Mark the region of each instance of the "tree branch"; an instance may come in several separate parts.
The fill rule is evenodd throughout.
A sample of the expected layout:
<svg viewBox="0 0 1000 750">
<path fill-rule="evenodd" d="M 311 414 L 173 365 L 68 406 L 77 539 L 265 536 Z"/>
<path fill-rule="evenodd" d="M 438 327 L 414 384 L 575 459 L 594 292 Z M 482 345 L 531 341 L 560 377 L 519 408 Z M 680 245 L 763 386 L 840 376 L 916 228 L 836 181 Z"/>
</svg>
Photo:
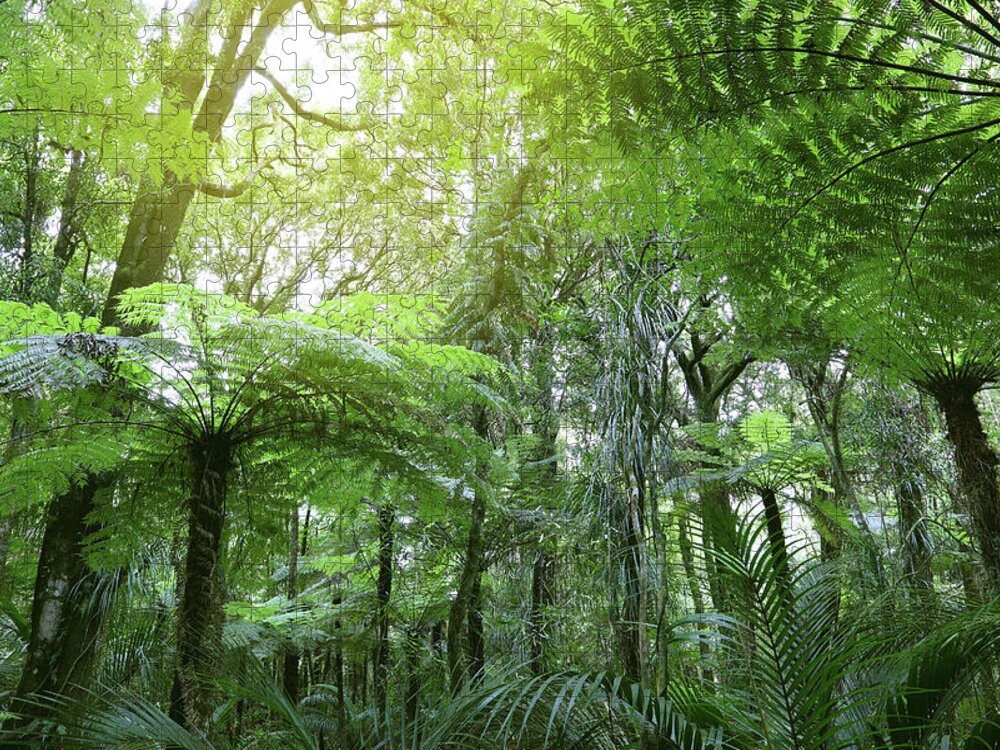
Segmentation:
<svg viewBox="0 0 1000 750">
<path fill-rule="evenodd" d="M 245 179 L 235 185 L 227 186 L 229 185 L 211 183 L 203 181 L 197 185 L 198 190 L 203 193 L 212 197 L 221 198 L 233 198 L 238 197 L 244 193 L 252 184 L 258 174 L 279 158 L 278 156 L 273 156 L 268 159 L 256 169 L 251 172 Z"/>
<path fill-rule="evenodd" d="M 253 70 L 266 79 L 280 96 L 289 106 L 296 115 L 308 121 L 317 122 L 339 132 L 355 132 L 365 129 L 360 125 L 350 125 L 332 118 L 327 115 L 310 111 L 304 108 L 291 92 L 264 68 L 256 65 Z"/>
<path fill-rule="evenodd" d="M 718 379 L 709 395 L 712 403 L 718 400 L 747 368 L 755 359 L 749 354 L 746 354 L 742 359 L 729 365 L 719 374 Z"/>
<path fill-rule="evenodd" d="M 306 0 L 304 4 L 308 16 L 318 30 L 325 34 L 341 37 L 351 34 L 370 33 L 374 31 L 386 29 L 399 28 L 403 26 L 403 21 L 394 20 L 361 24 L 332 24 L 322 21 L 313 2 Z"/>
</svg>

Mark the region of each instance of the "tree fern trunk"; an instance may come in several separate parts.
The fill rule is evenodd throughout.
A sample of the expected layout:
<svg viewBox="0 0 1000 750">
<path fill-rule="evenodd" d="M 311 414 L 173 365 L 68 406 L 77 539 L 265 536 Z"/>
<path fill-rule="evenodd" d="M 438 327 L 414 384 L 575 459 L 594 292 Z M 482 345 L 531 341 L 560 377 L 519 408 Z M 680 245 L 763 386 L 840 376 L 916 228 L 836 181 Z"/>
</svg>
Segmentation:
<svg viewBox="0 0 1000 750">
<path fill-rule="evenodd" d="M 972 521 L 972 528 L 981 552 L 985 569 L 991 588 L 1000 590 L 1000 490 L 997 483 L 998 458 L 990 444 L 983 427 L 975 396 L 981 386 L 977 383 L 951 379 L 938 381 L 924 386 L 936 400 L 945 417 L 948 438 L 953 447 L 959 488 Z"/>
<path fill-rule="evenodd" d="M 184 726 L 210 733 L 214 699 L 211 681 L 215 676 L 223 622 L 221 568 L 220 564 L 228 474 L 232 466 L 232 448 L 224 438 L 217 437 L 197 447 L 193 456 L 194 462 L 193 485 L 189 511 L 187 550 L 184 569 L 183 590 L 179 602 L 177 622 L 177 646 L 175 668 L 175 693 L 179 703 L 171 707 L 172 717 Z"/>
</svg>

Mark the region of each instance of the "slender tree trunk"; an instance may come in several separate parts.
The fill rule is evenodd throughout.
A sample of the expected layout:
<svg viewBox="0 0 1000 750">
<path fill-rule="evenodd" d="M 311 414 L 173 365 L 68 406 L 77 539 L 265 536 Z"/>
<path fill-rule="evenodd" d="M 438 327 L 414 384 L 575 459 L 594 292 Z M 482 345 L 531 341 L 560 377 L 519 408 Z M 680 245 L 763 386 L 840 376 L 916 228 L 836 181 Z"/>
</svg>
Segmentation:
<svg viewBox="0 0 1000 750">
<path fill-rule="evenodd" d="M 289 533 L 290 539 L 286 593 L 290 607 L 294 606 L 293 602 L 298 594 L 297 576 L 298 570 L 299 544 L 299 508 L 296 504 L 291 511 L 289 522 Z M 282 681 L 285 692 L 290 701 L 294 704 L 298 703 L 300 690 L 299 679 L 300 655 L 299 648 L 293 643 L 287 643 L 283 649 Z"/>
<path fill-rule="evenodd" d="M 37 147 L 38 135 L 36 130 L 31 137 L 31 145 L 24 147 L 25 180 L 21 219 L 22 227 L 22 243 L 20 265 L 20 278 L 17 292 L 18 298 L 27 302 L 32 300 L 35 277 L 34 238 L 37 219 L 40 213 L 40 206 L 37 193 L 37 185 L 39 165 L 39 152 Z"/>
<path fill-rule="evenodd" d="M 395 552 L 394 539 L 395 510 L 392 506 L 384 504 L 379 506 L 377 511 L 379 540 L 378 573 L 376 599 L 377 603 L 376 618 L 376 643 L 373 655 L 374 677 L 374 687 L 378 712 L 384 711 L 386 707 L 389 675 L 389 629 L 390 623 L 389 608 L 392 590 Z"/>
<path fill-rule="evenodd" d="M 418 626 L 412 625 L 406 630 L 406 653 L 407 675 L 406 710 L 407 722 L 412 725 L 416 718 L 419 707 L 419 699 L 422 687 L 420 668 L 420 656 L 422 645 L 422 634 Z"/>
<path fill-rule="evenodd" d="M 346 715 L 345 669 L 342 639 L 342 622 L 338 616 L 334 621 L 335 643 L 333 666 L 335 683 L 337 690 L 337 708 L 338 730 L 343 731 L 346 721 Z M 340 607 L 342 603 L 342 598 L 338 597 L 333 600 L 333 606 Z"/>
<path fill-rule="evenodd" d="M 482 676 L 485 666 L 485 653 L 484 630 L 482 611 L 482 580 L 484 571 L 481 567 L 473 582 L 473 586 L 469 602 L 467 621 L 467 648 L 469 664 L 469 673 L 473 682 L 477 682 Z"/>
<path fill-rule="evenodd" d="M 363 705 L 367 703 L 368 695 L 368 669 L 369 657 L 368 653 L 363 653 L 359 672 L 360 692 L 360 703 Z"/>
<path fill-rule="evenodd" d="M 84 213 L 80 209 L 80 195 L 84 173 L 84 155 L 82 151 L 74 149 L 69 152 L 70 164 L 60 209 L 60 220 L 55 242 L 52 249 L 53 263 L 47 282 L 45 300 L 52 308 L 57 306 L 66 270 L 75 254 Z"/>
<path fill-rule="evenodd" d="M 196 448 L 193 457 L 194 466 L 192 495 L 190 502 L 183 590 L 180 597 L 177 619 L 177 643 L 173 693 L 178 701 L 171 706 L 171 716 L 183 726 L 211 734 L 211 723 L 215 697 L 211 681 L 215 678 L 224 617 L 221 572 L 222 538 L 224 526 L 228 475 L 232 467 L 232 447 L 223 436 L 216 436 Z"/>
<path fill-rule="evenodd" d="M 696 615 L 703 615 L 706 611 L 699 578 L 695 564 L 693 551 L 687 528 L 687 520 L 682 517 L 679 522 L 678 543 L 681 555 L 682 565 Z M 699 652 L 701 660 L 699 666 L 700 675 L 708 686 L 714 685 L 715 677 L 709 665 L 710 659 L 710 649 L 706 638 L 699 638 Z"/>
<path fill-rule="evenodd" d="M 469 532 L 466 546 L 465 561 L 461 574 L 456 595 L 450 609 L 447 630 L 447 646 L 450 684 L 453 692 L 458 690 L 464 682 L 466 671 L 465 659 L 467 618 L 469 609 L 477 582 L 483 553 L 483 529 L 486 507 L 484 494 L 477 489 L 473 498 Z"/>
<path fill-rule="evenodd" d="M 12 512 L 0 517 L 0 597 L 4 594 L 7 587 L 7 581 L 6 572 L 10 550 L 10 545 L 16 517 Z"/>
<path fill-rule="evenodd" d="M 900 543 L 904 561 L 906 583 L 920 599 L 933 593 L 933 574 L 931 564 L 931 542 L 930 531 L 925 512 L 923 493 L 919 481 L 911 476 L 901 476 L 898 481 L 896 494 L 899 519 Z"/>
<path fill-rule="evenodd" d="M 539 545 L 532 571 L 532 587 L 531 606 L 529 616 L 531 669 L 536 674 L 542 674 L 546 669 L 546 646 L 549 636 L 548 619 L 548 610 L 553 600 L 552 591 L 555 563 L 555 556 L 544 546 L 544 542 Z"/>
<path fill-rule="evenodd" d="M 669 681 L 670 636 L 669 619 L 670 615 L 672 582 L 669 569 L 666 531 L 662 522 L 660 510 L 661 493 L 659 483 L 659 469 L 655 467 L 651 475 L 650 490 L 650 527 L 656 567 L 656 592 L 657 622 L 654 642 L 655 664 L 655 680 L 654 685 L 657 695 L 664 695 Z"/>
<path fill-rule="evenodd" d="M 486 495 L 482 484 L 486 479 L 488 468 L 484 463 L 477 467 L 477 474 L 480 480 L 473 494 L 470 523 L 463 567 L 455 596 L 450 607 L 446 636 L 448 654 L 449 682 L 453 693 L 460 689 L 465 680 L 467 667 L 465 661 L 469 614 L 480 581 L 484 555 L 484 530 L 486 511 Z M 487 415 L 483 407 L 477 407 L 473 422 L 474 431 L 483 441 L 488 440 Z"/>
<path fill-rule="evenodd" d="M 20 397 L 11 398 L 11 414 L 10 437 L 4 452 L 3 463 L 8 464 L 21 453 L 29 437 L 29 427 L 34 415 L 36 404 L 35 399 Z M 13 532 L 17 519 L 17 514 L 13 512 L 0 514 L 0 594 L 4 593 L 6 586 L 6 572 L 10 551 L 10 545 Z"/>
<path fill-rule="evenodd" d="M 444 639 L 445 624 L 441 621 L 437 621 L 431 626 L 429 638 L 431 653 L 436 657 L 441 655 L 443 648 L 442 643 Z"/>
<path fill-rule="evenodd" d="M 638 683 L 643 680 L 643 634 L 644 628 L 643 603 L 645 560 L 642 500 L 631 492 L 626 496 L 622 555 L 623 597 L 619 626 L 619 649 L 624 675 Z"/>
<path fill-rule="evenodd" d="M 85 539 L 96 529 L 88 518 L 95 506 L 95 498 L 100 482 L 96 477 L 87 477 L 83 483 L 74 485 L 51 501 L 47 511 L 31 613 L 31 630 L 25 664 L 11 704 L 11 711 L 22 716 L 23 720 L 7 722 L 4 729 L 18 731 L 34 720 L 44 720 L 53 717 L 53 708 L 33 700 L 39 695 L 57 695 L 72 698 L 79 688 L 88 688 L 103 621 L 99 598 L 94 596 L 100 586 L 101 574 L 90 567 L 85 558 Z"/>
<path fill-rule="evenodd" d="M 998 459 L 983 428 L 975 397 L 982 383 L 949 379 L 921 385 L 935 398 L 945 417 L 948 438 L 954 449 L 958 485 L 971 517 L 973 533 L 977 540 L 990 586 L 995 591 L 1000 589 L 1000 489 L 997 482 Z"/>
<path fill-rule="evenodd" d="M 542 466 L 536 480 L 542 528 L 532 569 L 532 584 L 529 617 L 529 646 L 532 672 L 539 674 L 546 670 L 546 647 L 552 635 L 551 610 L 554 603 L 553 586 L 557 573 L 557 559 L 552 542 L 546 539 L 550 532 L 549 522 L 551 511 L 552 496 L 558 477 L 557 447 L 559 422 L 554 393 L 555 367 L 554 325 L 546 320 L 539 330 L 532 352 L 532 366 L 537 394 L 535 401 L 533 435 L 538 439 L 533 458 Z"/>
</svg>

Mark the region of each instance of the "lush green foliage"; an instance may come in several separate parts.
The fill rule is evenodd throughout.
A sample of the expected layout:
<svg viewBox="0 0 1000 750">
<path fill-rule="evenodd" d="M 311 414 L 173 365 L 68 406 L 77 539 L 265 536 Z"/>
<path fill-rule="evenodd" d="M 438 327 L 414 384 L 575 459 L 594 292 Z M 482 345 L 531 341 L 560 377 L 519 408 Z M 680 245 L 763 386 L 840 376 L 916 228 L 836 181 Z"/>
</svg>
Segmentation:
<svg viewBox="0 0 1000 750">
<path fill-rule="evenodd" d="M 998 254 L 996 234 L 1000 8 L 974 0 L 624 0 L 368 3 L 197 0 L 185 9 L 101 0 L 0 1 L 0 609 L 0 745 L 19 748 L 386 749 L 899 750 L 1000 747 L 1000 457 Z"/>
</svg>

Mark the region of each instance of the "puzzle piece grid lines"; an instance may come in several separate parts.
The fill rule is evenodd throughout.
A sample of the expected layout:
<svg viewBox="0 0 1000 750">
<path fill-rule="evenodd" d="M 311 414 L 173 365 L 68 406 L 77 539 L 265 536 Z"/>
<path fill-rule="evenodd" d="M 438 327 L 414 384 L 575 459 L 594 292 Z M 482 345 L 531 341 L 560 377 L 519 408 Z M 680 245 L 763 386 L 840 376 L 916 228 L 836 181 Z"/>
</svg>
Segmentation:
<svg viewBox="0 0 1000 750">
<path fill-rule="evenodd" d="M 458 296 L 479 297 L 479 307 L 496 306 L 495 291 L 468 288 L 453 271 L 463 262 L 490 264 L 501 244 L 507 253 L 538 253 L 537 240 L 510 231 L 515 220 L 545 224 L 552 249 L 560 252 L 580 241 L 572 226 L 594 202 L 590 193 L 599 172 L 615 163 L 614 151 L 593 155 L 572 146 L 583 126 L 574 92 L 564 89 L 547 102 L 522 96 L 526 76 L 545 67 L 558 79 L 560 65 L 541 44 L 531 44 L 557 11 L 542 4 L 498 14 L 488 2 L 480 8 L 422 2 L 372 9 L 345 3 L 338 6 L 276 0 L 240 3 L 121 0 L 92 13 L 78 3 L 54 4 L 55 12 L 4 16 L 23 40 L 25 55 L 2 62 L 45 105 L 16 115 L 37 123 L 61 149 L 90 149 L 110 172 L 110 203 L 134 205 L 128 223 L 102 235 L 85 260 L 92 275 L 111 275 L 121 247 L 135 241 L 134 278 L 164 278 L 235 297 L 262 314 L 286 308 L 308 310 L 366 290 L 394 301 L 409 292 L 443 305 Z M 611 210 L 633 211 L 634 196 L 609 194 Z M 562 118 L 568 142 L 543 134 Z M 374 344 L 393 336 L 387 325 L 367 335 Z M 35 45 L 52 45 L 51 57 L 26 54 Z M 131 52 L 141 64 L 124 64 Z M 531 214 L 548 206 L 548 216 Z"/>
</svg>

